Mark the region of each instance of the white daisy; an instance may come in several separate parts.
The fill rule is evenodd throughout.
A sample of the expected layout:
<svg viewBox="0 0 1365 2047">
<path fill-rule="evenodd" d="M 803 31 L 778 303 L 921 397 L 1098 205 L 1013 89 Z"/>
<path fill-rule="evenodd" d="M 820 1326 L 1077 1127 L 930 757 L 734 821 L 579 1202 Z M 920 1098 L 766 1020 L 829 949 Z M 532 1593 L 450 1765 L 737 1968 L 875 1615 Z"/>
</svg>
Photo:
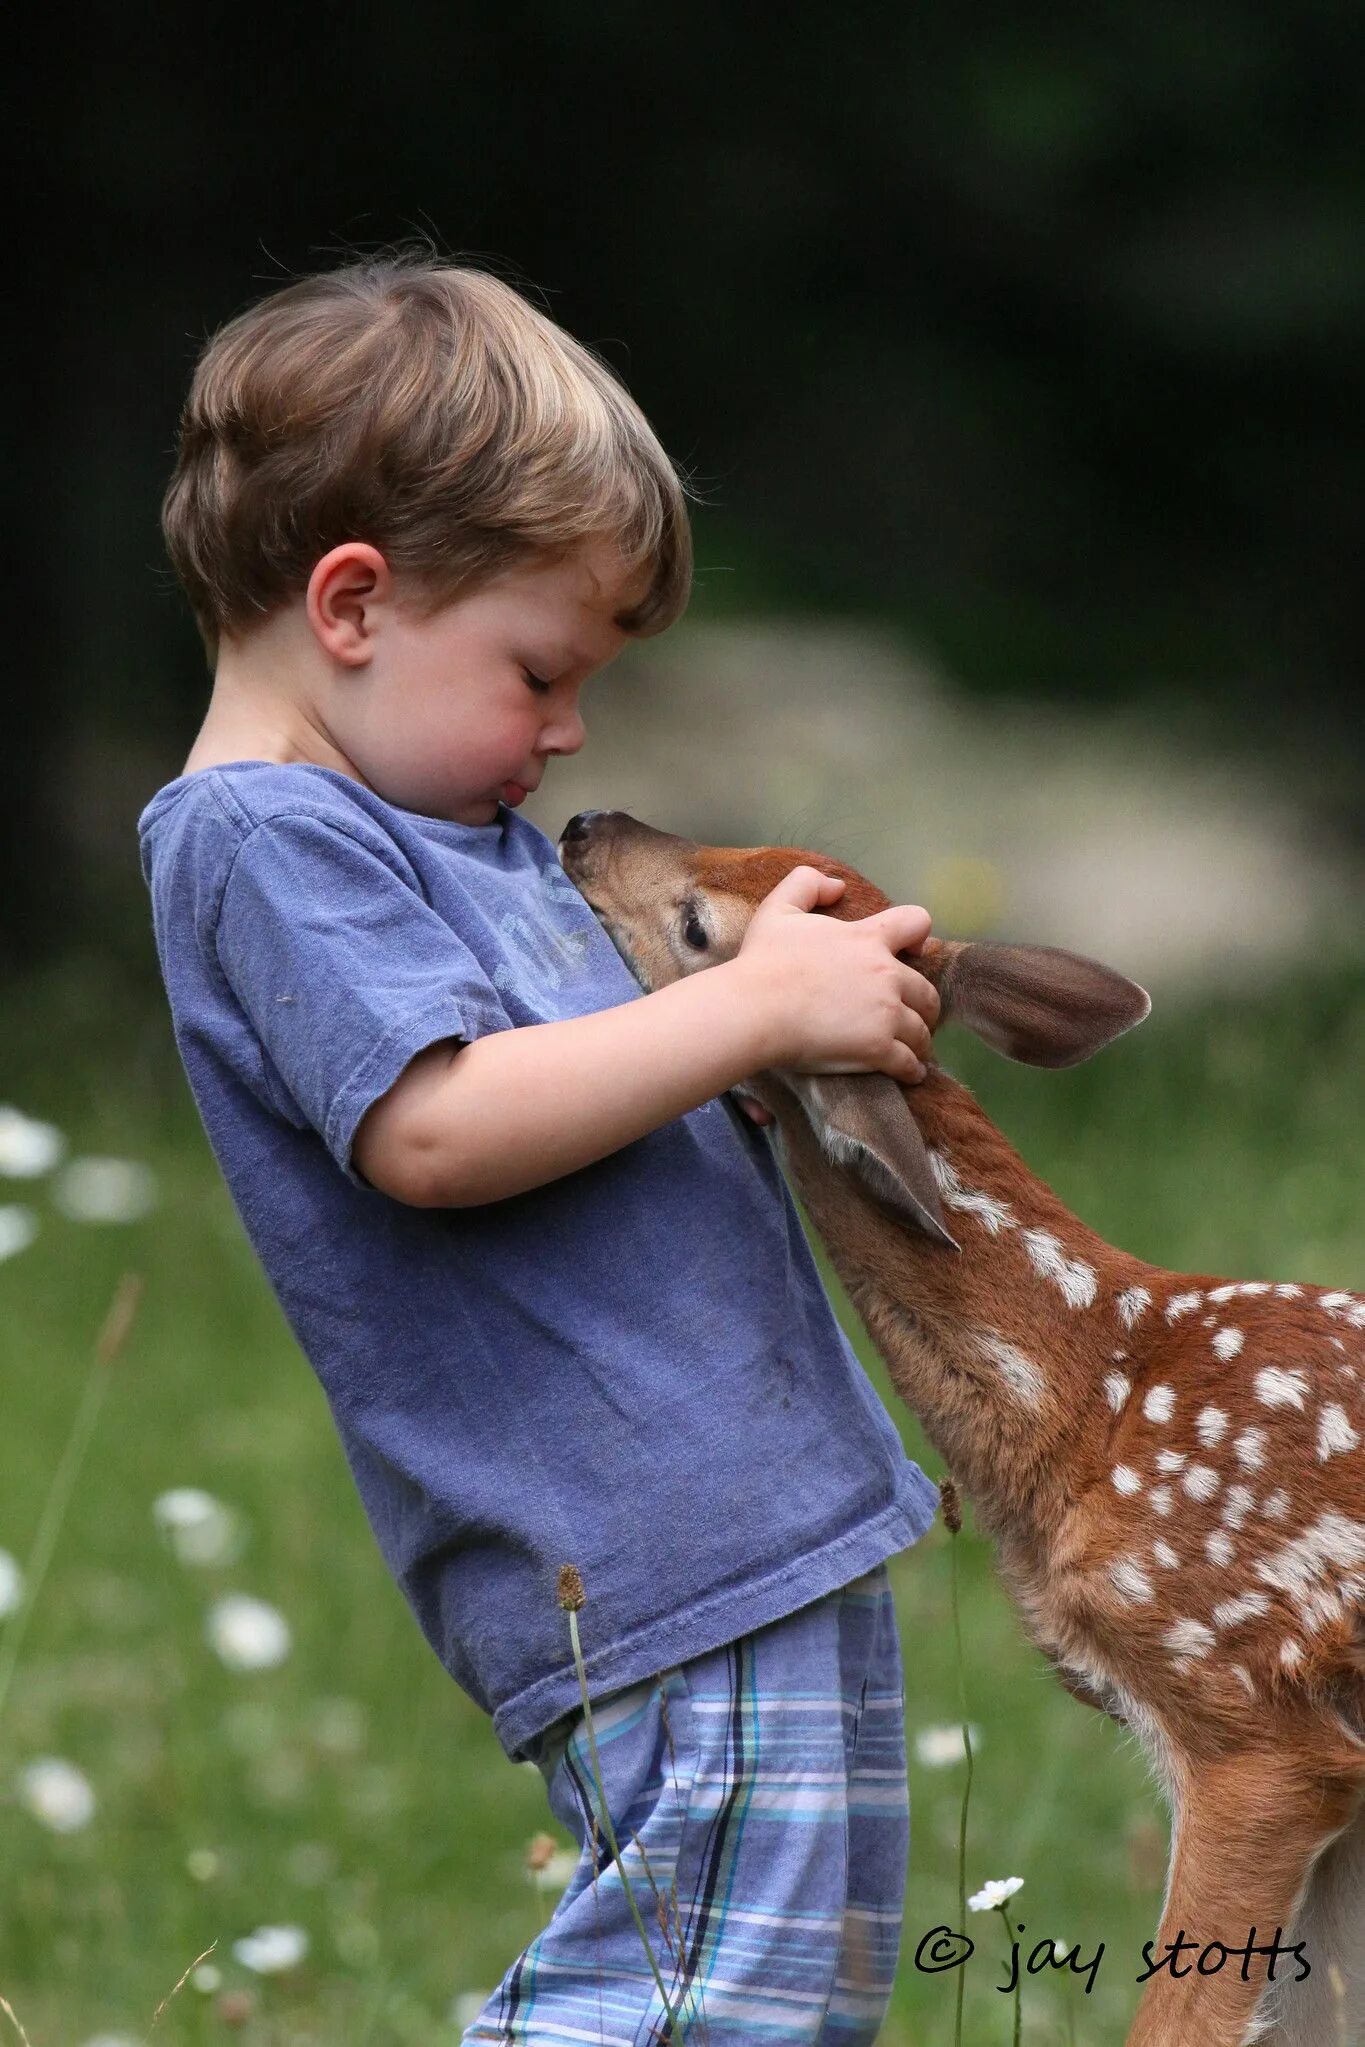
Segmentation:
<svg viewBox="0 0 1365 2047">
<path fill-rule="evenodd" d="M 19 1773 L 18 1788 L 21 1801 L 35 1818 L 54 1832 L 67 1833 L 81 1830 L 92 1820 L 96 1807 L 95 1794 L 89 1781 L 75 1765 L 61 1758 L 42 1757 L 29 1764 Z"/>
<path fill-rule="evenodd" d="M 29 1208 L 16 1204 L 0 1205 L 0 1260 L 16 1255 L 30 1245 L 38 1233 L 37 1215 Z"/>
<path fill-rule="evenodd" d="M 1018 1876 L 1001 1880 L 989 1880 L 981 1890 L 968 1899 L 969 1910 L 984 1911 L 998 1908 L 1022 1888 L 1024 1880 Z"/>
<path fill-rule="evenodd" d="M 22 1600 L 24 1585 L 23 1573 L 17 1561 L 8 1551 L 0 1550 L 0 1620 L 15 1611 Z"/>
<path fill-rule="evenodd" d="M 54 1126 L 30 1118 L 11 1105 L 0 1104 L 0 1174 L 16 1178 L 37 1177 L 50 1170 L 62 1158 L 66 1141 Z"/>
<path fill-rule="evenodd" d="M 281 1973 L 296 1966 L 309 1952 L 309 1938 L 304 1929 L 295 1925 L 263 1925 L 233 1944 L 233 1954 L 242 1965 L 257 1974 Z"/>
<path fill-rule="evenodd" d="M 925 1768 L 943 1768 L 964 1761 L 966 1752 L 961 1724 L 926 1727 L 915 1736 L 915 1751 L 918 1762 Z M 969 1731 L 973 1755 L 980 1750 L 980 1733 L 978 1727 L 970 1726 Z"/>
<path fill-rule="evenodd" d="M 220 1565 L 234 1560 L 245 1544 L 245 1527 L 234 1510 L 201 1488 L 179 1486 L 161 1494 L 153 1501 L 152 1514 L 165 1540 L 180 1562 L 189 1565 Z"/>
<path fill-rule="evenodd" d="M 472 2025 L 478 2018 L 488 2000 L 490 1993 L 476 1990 L 459 1994 L 453 1999 L 448 2012 L 449 2023 L 462 2031 Z"/>
<path fill-rule="evenodd" d="M 275 1668 L 290 1654 L 292 1639 L 288 1624 L 278 1610 L 263 1601 L 247 1595 L 233 1593 L 217 1601 L 206 1618 L 205 1632 L 210 1645 L 228 1668 L 239 1671 Z"/>
<path fill-rule="evenodd" d="M 311 1716 L 311 1734 L 317 1746 L 336 1756 L 355 1756 L 364 1749 L 367 1732 L 367 1711 L 360 1701 L 344 1696 L 326 1696 L 315 1701 Z"/>
<path fill-rule="evenodd" d="M 52 1186 L 53 1199 L 60 1210 L 72 1220 L 90 1223 L 123 1223 L 137 1220 L 155 1206 L 158 1186 L 150 1169 L 140 1163 L 114 1157 L 89 1156 L 74 1158 L 60 1170 Z"/>
<path fill-rule="evenodd" d="M 528 1872 L 535 1890 L 558 1894 L 564 1891 L 571 1880 L 578 1863 L 579 1857 L 574 1850 L 559 1848 L 553 1853 L 542 1867 Z"/>
</svg>

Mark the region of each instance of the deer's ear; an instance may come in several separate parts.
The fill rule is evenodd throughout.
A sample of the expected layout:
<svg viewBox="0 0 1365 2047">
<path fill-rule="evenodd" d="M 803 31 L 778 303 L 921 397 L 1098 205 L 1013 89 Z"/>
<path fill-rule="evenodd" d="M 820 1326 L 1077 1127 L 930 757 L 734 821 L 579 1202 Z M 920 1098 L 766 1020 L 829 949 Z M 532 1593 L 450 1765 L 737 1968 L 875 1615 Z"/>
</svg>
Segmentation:
<svg viewBox="0 0 1365 2047">
<path fill-rule="evenodd" d="M 943 1018 L 963 1024 L 994 1049 L 1015 1061 L 1057 1069 L 1079 1063 L 1146 1018 L 1151 1008 L 1150 996 L 1138 984 L 1097 961 L 1057 948 L 975 942 L 928 941 L 921 962 L 939 989 Z"/>
<path fill-rule="evenodd" d="M 960 1248 L 948 1230 L 924 1141 L 901 1086 L 886 1074 L 803 1074 L 783 1071 L 781 1078 L 801 1104 L 827 1158 L 860 1178 L 867 1190 L 905 1222 L 954 1250 Z"/>
</svg>

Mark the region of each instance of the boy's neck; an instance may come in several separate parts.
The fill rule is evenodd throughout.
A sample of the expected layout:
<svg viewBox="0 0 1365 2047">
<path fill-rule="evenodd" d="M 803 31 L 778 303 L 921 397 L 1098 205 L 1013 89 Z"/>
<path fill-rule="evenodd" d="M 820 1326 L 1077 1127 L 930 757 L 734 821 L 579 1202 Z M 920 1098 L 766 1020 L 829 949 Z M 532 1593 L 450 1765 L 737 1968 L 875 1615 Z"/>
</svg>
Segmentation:
<svg viewBox="0 0 1365 2047">
<path fill-rule="evenodd" d="M 365 779 L 333 739 L 317 709 L 313 672 L 317 652 L 305 622 L 302 635 L 290 610 L 265 622 L 247 640 L 220 644 L 209 706 L 181 773 L 190 774 L 212 766 L 243 760 L 312 764 L 331 768 L 363 784 Z"/>
</svg>

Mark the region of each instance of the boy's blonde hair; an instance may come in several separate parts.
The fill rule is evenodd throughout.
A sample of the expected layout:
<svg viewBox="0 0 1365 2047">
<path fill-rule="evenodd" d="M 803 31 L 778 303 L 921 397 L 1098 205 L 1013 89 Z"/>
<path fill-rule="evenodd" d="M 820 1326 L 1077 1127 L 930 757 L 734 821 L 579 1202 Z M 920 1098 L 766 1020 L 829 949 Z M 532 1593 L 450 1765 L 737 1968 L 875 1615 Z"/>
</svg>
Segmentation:
<svg viewBox="0 0 1365 2047">
<path fill-rule="evenodd" d="M 516 564 L 601 536 L 616 542 L 630 568 L 652 571 L 644 600 L 615 621 L 625 632 L 659 633 L 684 610 L 691 586 L 692 554 L 684 484 L 635 402 L 604 364 L 495 275 L 399 250 L 295 281 L 234 318 L 212 337 L 198 363 L 180 424 L 176 464 L 161 510 L 164 539 L 212 662 L 221 637 L 238 637 L 303 589 L 318 558 L 348 538 L 372 542 L 428 614 Z"/>
</svg>

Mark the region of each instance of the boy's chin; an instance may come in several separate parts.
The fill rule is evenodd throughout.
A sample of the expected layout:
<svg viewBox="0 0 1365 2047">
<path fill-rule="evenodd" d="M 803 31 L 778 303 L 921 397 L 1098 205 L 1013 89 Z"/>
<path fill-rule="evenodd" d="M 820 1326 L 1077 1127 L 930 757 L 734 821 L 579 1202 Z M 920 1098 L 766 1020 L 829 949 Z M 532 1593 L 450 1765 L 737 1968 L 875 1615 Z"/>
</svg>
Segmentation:
<svg viewBox="0 0 1365 2047">
<path fill-rule="evenodd" d="M 501 801 L 497 798 L 479 798 L 470 800 L 459 806 L 452 815 L 452 821 L 463 825 L 478 826 L 488 825 L 497 821 L 501 810 Z"/>
</svg>

